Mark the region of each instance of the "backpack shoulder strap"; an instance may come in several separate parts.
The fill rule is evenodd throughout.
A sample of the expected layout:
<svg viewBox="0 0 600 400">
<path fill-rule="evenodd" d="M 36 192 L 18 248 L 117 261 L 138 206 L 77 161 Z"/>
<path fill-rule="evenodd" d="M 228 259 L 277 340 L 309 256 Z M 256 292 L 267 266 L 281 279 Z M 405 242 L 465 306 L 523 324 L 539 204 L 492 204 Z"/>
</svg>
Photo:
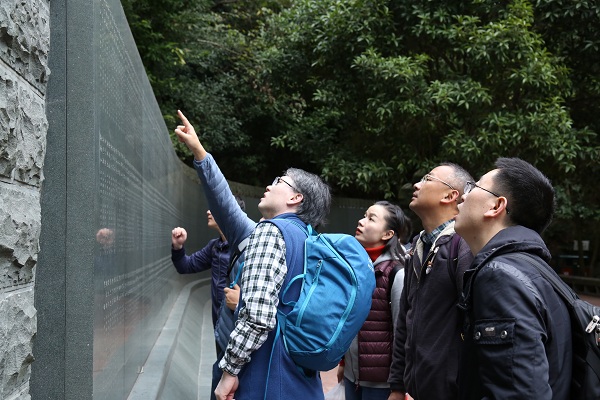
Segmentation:
<svg viewBox="0 0 600 400">
<path fill-rule="evenodd" d="M 571 305 L 580 297 L 552 270 L 548 266 L 543 264 L 535 257 L 526 253 L 514 253 L 509 256 L 524 260 L 536 268 L 541 275 L 543 277 L 551 284 L 554 289 L 567 304 Z"/>
<path fill-rule="evenodd" d="M 247 237 L 239 243 L 232 256 L 231 256 L 227 272 L 227 277 L 229 277 L 234 268 L 235 264 L 241 256 L 245 250 L 247 246 L 249 241 L 249 237 Z M 234 278 L 230 283 L 229 287 L 232 288 L 239 280 L 243 266 L 242 262 Z"/>
<path fill-rule="evenodd" d="M 388 291 L 388 301 L 391 301 L 391 297 L 392 287 L 394 283 L 395 279 L 397 273 L 404 268 L 404 266 L 401 261 L 395 261 L 388 275 L 388 286 L 389 284 Z"/>
<path fill-rule="evenodd" d="M 448 258 L 447 267 L 447 271 L 451 280 L 453 283 L 458 294 L 459 289 L 456 280 L 456 270 L 458 266 L 458 259 L 461 236 L 456 233 L 455 232 L 450 240 L 450 244 Z"/>
<path fill-rule="evenodd" d="M 294 297 L 294 291 L 298 291 L 301 286 L 306 260 L 305 257 L 305 246 L 307 238 L 312 234 L 312 228 L 308 225 L 303 225 L 302 220 L 291 218 L 275 218 L 263 221 L 260 223 L 270 223 L 276 226 L 280 230 L 286 244 L 286 252 L 285 256 L 288 269 L 279 294 L 280 301 L 279 307 L 289 306 L 290 300 L 284 300 L 289 299 L 288 292 Z"/>
</svg>

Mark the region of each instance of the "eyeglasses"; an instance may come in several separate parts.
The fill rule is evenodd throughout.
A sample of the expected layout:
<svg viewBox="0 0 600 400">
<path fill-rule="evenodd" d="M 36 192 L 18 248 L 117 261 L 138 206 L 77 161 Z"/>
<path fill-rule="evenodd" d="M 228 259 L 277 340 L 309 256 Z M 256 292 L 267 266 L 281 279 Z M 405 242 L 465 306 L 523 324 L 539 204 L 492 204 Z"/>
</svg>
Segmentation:
<svg viewBox="0 0 600 400">
<path fill-rule="evenodd" d="M 300 193 L 300 191 L 286 181 L 281 177 L 277 176 L 272 183 L 272 186 L 274 186 L 282 182 L 286 184 L 295 191 L 295 192 Z"/>
<path fill-rule="evenodd" d="M 466 195 L 470 193 L 474 188 L 478 188 L 491 194 L 498 198 L 504 197 L 497 194 L 493 192 L 478 185 L 475 182 L 471 181 L 467 181 L 465 185 L 464 190 L 464 194 Z M 507 206 L 506 209 L 507 214 L 509 214 L 509 210 Z"/>
<path fill-rule="evenodd" d="M 495 196 L 496 197 L 502 197 L 493 192 L 478 185 L 475 182 L 471 181 L 467 181 L 464 188 L 464 194 L 468 194 L 469 193 L 476 187 L 489 193 Z"/>
<path fill-rule="evenodd" d="M 425 174 L 420 181 L 422 183 L 429 181 L 437 181 L 442 183 L 447 186 L 453 190 L 458 190 L 451 185 L 443 180 L 440 179 L 430 174 Z"/>
</svg>

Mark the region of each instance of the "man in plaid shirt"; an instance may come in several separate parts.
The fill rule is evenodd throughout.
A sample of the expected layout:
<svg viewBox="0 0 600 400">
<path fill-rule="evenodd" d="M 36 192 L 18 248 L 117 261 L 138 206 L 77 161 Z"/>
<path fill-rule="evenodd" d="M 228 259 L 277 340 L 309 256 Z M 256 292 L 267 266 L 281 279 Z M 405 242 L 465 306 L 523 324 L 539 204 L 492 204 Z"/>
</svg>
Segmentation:
<svg viewBox="0 0 600 400">
<path fill-rule="evenodd" d="M 306 237 L 299 228 L 286 228 L 284 233 L 275 224 L 284 221 L 290 225 L 308 225 L 317 226 L 323 223 L 330 209 L 331 199 L 330 189 L 319 177 L 299 169 L 290 168 L 268 186 L 258 205 L 259 211 L 267 222 L 257 225 L 250 235 L 245 254 L 245 262 L 241 279 L 242 290 L 238 321 L 232 334 L 224 356 L 219 365 L 224 372 L 215 392 L 217 399 L 232 399 L 243 400 L 253 400 L 261 398 L 277 400 L 286 399 L 323 399 L 322 385 L 318 372 L 303 370 L 295 364 L 287 353 L 281 340 L 276 339 L 276 318 L 282 286 L 294 276 L 302 272 L 304 260 L 304 241 Z M 224 180 L 211 155 L 206 152 L 199 140 L 193 127 L 179 111 L 182 124 L 175 131 L 180 141 L 184 142 L 194 155 L 196 168 L 205 168 L 205 180 L 215 187 L 221 185 Z M 249 220 L 235 223 L 248 227 Z M 217 218 L 217 211 L 211 204 L 211 209 Z"/>
</svg>

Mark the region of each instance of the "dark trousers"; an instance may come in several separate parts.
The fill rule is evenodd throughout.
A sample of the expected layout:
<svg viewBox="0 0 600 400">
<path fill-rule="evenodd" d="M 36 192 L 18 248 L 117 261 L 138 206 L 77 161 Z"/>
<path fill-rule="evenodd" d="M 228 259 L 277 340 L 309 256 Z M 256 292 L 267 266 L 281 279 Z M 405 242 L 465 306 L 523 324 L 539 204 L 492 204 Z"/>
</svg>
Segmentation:
<svg viewBox="0 0 600 400">
<path fill-rule="evenodd" d="M 346 400 L 387 400 L 390 393 L 390 388 L 382 388 L 358 387 L 351 381 L 344 377 L 345 397 Z"/>
</svg>

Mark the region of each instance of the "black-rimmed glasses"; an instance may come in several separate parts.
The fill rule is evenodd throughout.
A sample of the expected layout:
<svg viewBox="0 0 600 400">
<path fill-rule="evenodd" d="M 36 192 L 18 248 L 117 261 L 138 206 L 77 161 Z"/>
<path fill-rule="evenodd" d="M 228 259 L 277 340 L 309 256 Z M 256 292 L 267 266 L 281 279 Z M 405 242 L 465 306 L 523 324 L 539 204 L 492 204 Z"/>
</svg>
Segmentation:
<svg viewBox="0 0 600 400">
<path fill-rule="evenodd" d="M 447 186 L 453 190 L 458 190 L 453 187 L 453 186 L 441 179 L 434 176 L 430 174 L 425 174 L 420 181 L 422 183 L 429 181 L 437 181 Z"/>
<path fill-rule="evenodd" d="M 468 194 L 469 193 L 476 187 L 489 193 L 499 198 L 500 197 L 504 197 L 499 195 L 498 195 L 495 193 L 478 185 L 475 182 L 471 181 L 467 181 L 464 188 L 464 194 Z"/>
<path fill-rule="evenodd" d="M 466 195 L 470 193 L 474 188 L 478 188 L 489 193 L 498 198 L 504 197 L 497 194 L 493 192 L 478 185 L 475 182 L 471 181 L 467 181 L 465 185 L 464 190 L 464 194 Z M 506 207 L 506 211 L 508 215 L 509 212 L 508 207 Z"/>
<path fill-rule="evenodd" d="M 301 192 L 289 183 L 280 177 L 278 177 L 280 176 L 276 177 L 272 183 L 272 186 L 274 186 L 282 182 L 286 184 L 296 192 L 299 193 Z"/>
</svg>

